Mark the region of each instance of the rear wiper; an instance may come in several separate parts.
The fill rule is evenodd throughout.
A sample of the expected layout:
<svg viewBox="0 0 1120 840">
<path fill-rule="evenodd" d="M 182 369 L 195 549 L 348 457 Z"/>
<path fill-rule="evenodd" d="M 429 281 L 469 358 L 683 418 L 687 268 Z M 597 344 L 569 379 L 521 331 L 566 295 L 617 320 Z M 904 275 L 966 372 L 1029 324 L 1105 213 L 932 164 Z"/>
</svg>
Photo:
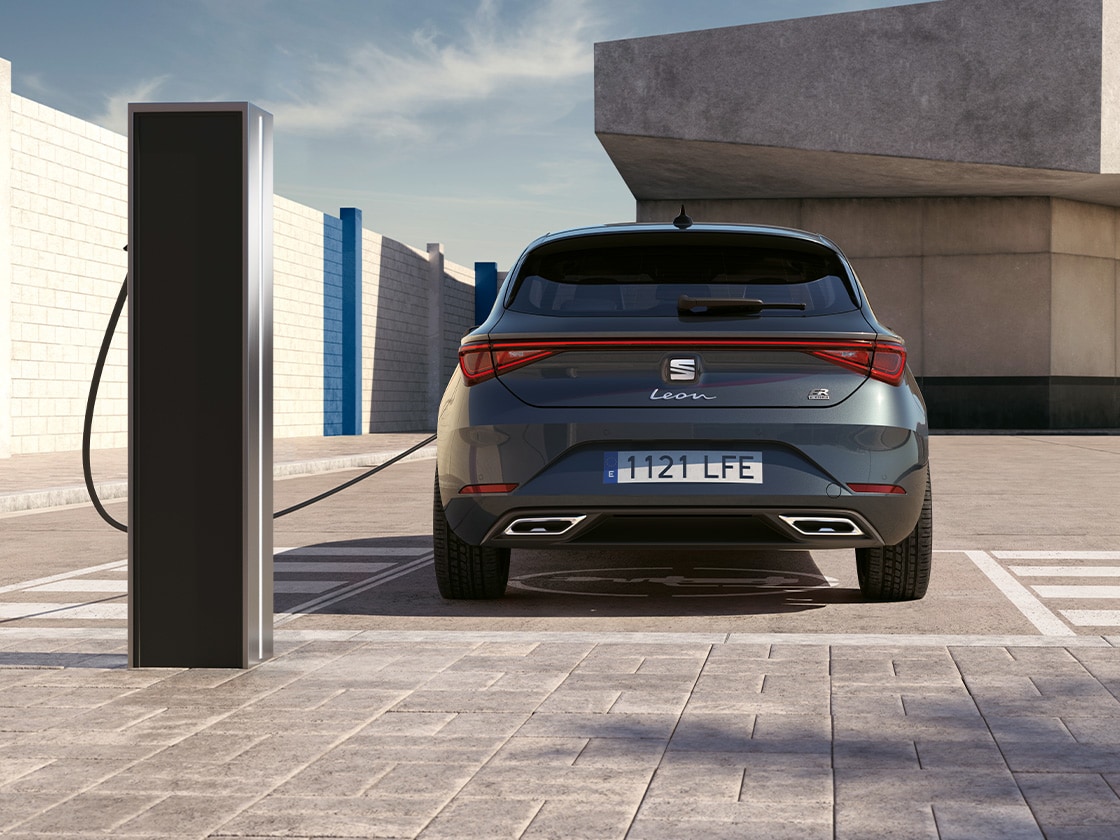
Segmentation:
<svg viewBox="0 0 1120 840">
<path fill-rule="evenodd" d="M 677 304 L 678 314 L 704 315 L 709 314 L 728 314 L 739 313 L 756 314 L 766 309 L 806 310 L 806 304 L 802 303 L 778 302 L 766 302 L 756 299 L 732 298 L 696 298 L 686 295 L 680 295 Z"/>
</svg>

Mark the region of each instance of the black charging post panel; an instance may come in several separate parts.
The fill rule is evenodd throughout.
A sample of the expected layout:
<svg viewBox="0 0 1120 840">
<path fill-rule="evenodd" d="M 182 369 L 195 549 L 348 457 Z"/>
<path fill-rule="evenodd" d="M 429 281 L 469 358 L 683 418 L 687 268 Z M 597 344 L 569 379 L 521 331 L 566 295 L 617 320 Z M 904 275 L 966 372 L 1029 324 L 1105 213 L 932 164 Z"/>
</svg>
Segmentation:
<svg viewBox="0 0 1120 840">
<path fill-rule="evenodd" d="M 130 104 L 129 110 L 129 663 L 131 667 L 245 667 L 272 656 L 272 116 L 249 103 Z"/>
</svg>

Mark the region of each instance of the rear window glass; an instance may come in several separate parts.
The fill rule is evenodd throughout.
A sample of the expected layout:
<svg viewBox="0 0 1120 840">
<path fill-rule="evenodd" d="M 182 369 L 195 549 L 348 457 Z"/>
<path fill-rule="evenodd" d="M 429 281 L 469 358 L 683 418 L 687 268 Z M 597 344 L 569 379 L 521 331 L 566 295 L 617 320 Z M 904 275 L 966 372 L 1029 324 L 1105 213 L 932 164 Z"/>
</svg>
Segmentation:
<svg viewBox="0 0 1120 840">
<path fill-rule="evenodd" d="M 856 308 L 843 265 L 834 252 L 814 243 L 754 235 L 713 236 L 693 233 L 687 242 L 664 242 L 674 236 L 610 235 L 549 243 L 530 254 L 516 276 L 509 308 L 519 312 L 564 316 L 614 316 L 623 315 L 677 317 L 680 296 L 710 299 L 747 299 L 779 304 L 803 304 L 805 308 L 763 309 L 765 317 L 801 317 L 846 311 Z"/>
</svg>

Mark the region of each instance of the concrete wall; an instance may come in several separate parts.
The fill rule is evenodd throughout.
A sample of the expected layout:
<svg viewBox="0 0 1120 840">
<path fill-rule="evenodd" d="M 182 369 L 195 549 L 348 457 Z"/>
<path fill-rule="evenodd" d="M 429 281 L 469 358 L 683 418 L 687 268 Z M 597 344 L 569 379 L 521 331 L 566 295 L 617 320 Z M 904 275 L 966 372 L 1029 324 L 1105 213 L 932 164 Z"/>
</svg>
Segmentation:
<svg viewBox="0 0 1120 840">
<path fill-rule="evenodd" d="M 1116 205 L 1120 168 L 1120 15 L 1113 0 L 943 0 L 927 3 L 596 44 L 596 132 L 635 197 L 645 199 L 694 198 L 968 195 L 1051 195 Z"/>
<path fill-rule="evenodd" d="M 12 389 L 11 368 L 11 219 L 10 201 L 3 198 L 10 195 L 12 146 L 11 139 L 11 64 L 0 58 L 0 458 L 8 458 L 11 452 Z"/>
<path fill-rule="evenodd" d="M 11 93 L 10 64 L 0 59 L 0 456 L 79 449 L 86 399 L 100 343 L 127 268 L 127 138 Z M 473 322 L 473 271 L 440 258 L 437 265 L 427 252 L 367 231 L 362 231 L 362 428 L 369 431 L 413 431 L 433 428 L 429 382 L 447 378 L 454 363 L 457 339 Z M 274 435 L 280 437 L 323 435 L 325 420 L 325 265 L 339 243 L 325 243 L 324 230 L 334 218 L 276 195 L 274 199 Z M 117 328 L 100 387 L 93 436 L 94 449 L 127 446 L 127 310 Z M 430 340 L 428 322 L 430 307 L 439 305 L 438 337 Z"/>
<path fill-rule="evenodd" d="M 93 367 L 108 318 L 125 276 L 127 265 L 127 139 L 19 96 L 11 94 L 10 243 L 11 416 L 10 452 L 17 453 L 80 449 L 83 413 Z M 95 426 L 97 446 L 125 446 L 127 430 L 127 315 L 122 316 L 101 381 Z"/>
<path fill-rule="evenodd" d="M 1120 209 L 1058 198 L 975 198 L 843 199 L 688 201 L 686 210 L 696 221 L 777 224 L 818 232 L 834 240 L 851 260 L 879 318 L 907 338 L 910 366 L 923 385 L 935 427 L 1036 428 L 1115 426 L 1120 415 L 1120 232 Z M 646 201 L 638 204 L 639 221 L 666 221 L 679 211 L 680 201 Z"/>
<path fill-rule="evenodd" d="M 367 387 L 364 409 L 371 432 L 433 428 L 428 417 L 432 409 L 428 402 L 429 348 L 428 312 L 433 298 L 430 281 L 431 265 L 427 252 L 367 231 L 364 241 L 368 269 L 375 261 L 383 280 L 363 298 L 366 332 L 370 339 L 364 348 L 363 381 Z"/>
<path fill-rule="evenodd" d="M 1082 127 L 1099 116 L 1102 100 L 1102 0 L 1061 0 L 1060 9 L 1051 0 L 943 0 L 936 2 L 612 42 L 599 45 L 596 81 L 601 123 L 613 133 L 917 158 L 1100 173 L 1102 131 L 1082 131 Z M 1103 135 L 1115 147 L 1117 126 L 1108 126 Z"/>
<path fill-rule="evenodd" d="M 274 434 L 278 437 L 314 436 L 323 434 L 324 412 L 324 218 L 321 212 L 278 196 L 274 200 L 274 295 L 273 340 L 274 344 L 273 409 Z"/>
</svg>

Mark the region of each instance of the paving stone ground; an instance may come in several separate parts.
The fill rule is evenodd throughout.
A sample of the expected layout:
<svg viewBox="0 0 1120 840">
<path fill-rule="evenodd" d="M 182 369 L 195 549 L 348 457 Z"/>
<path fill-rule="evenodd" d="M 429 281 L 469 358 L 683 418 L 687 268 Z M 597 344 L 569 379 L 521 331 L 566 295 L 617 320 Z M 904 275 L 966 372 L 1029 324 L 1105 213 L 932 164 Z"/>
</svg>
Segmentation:
<svg viewBox="0 0 1120 840">
<path fill-rule="evenodd" d="M 250 670 L 126 669 L 122 640 L 0 637 L 0 829 L 6 837 L 113 837 L 595 838 L 939 838 L 1037 838 L 1091 840 L 1120 837 L 1120 657 L 1106 638 L 1080 637 L 1068 646 L 990 646 L 962 637 L 960 645 L 874 638 L 842 644 L 793 644 L 740 637 L 714 641 L 704 636 L 633 634 L 625 641 L 562 633 L 445 633 L 437 642 L 409 632 L 277 631 L 277 657 Z"/>
<path fill-rule="evenodd" d="M 663 632 L 392 629 L 347 628 L 342 614 L 331 629 L 301 619 L 277 627 L 275 657 L 248 670 L 128 669 L 123 627 L 39 626 L 0 620 L 0 835 L 15 838 L 469 838 L 678 840 L 682 838 L 901 840 L 1116 840 L 1120 831 L 1120 637 L 1109 635 L 943 635 L 891 634 L 679 632 L 666 617 Z M 1115 549 L 1115 527 L 1076 501 L 1078 492 L 1106 499 L 1113 492 L 1120 438 L 938 440 L 941 548 L 1052 548 L 1056 537 L 1078 549 Z M 12 493 L 36 493 L 34 463 L 24 460 L 6 476 Z M 44 554 L 69 552 L 85 538 L 43 532 Z M 1055 479 L 1045 486 L 1027 480 L 1040 473 Z"/>
</svg>

